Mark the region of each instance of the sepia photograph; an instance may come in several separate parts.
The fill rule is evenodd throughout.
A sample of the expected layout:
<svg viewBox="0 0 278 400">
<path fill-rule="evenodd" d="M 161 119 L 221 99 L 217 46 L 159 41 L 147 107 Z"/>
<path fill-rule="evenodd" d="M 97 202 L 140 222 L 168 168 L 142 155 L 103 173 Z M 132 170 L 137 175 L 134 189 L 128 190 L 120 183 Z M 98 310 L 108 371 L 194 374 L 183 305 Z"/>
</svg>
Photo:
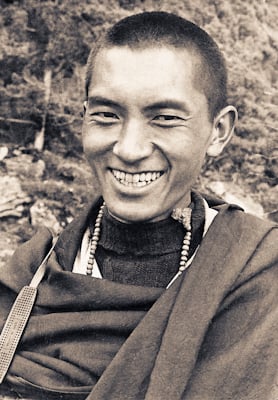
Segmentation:
<svg viewBox="0 0 278 400">
<path fill-rule="evenodd" d="M 0 0 L 0 400 L 278 400 L 278 41 L 278 3 L 274 0 L 106 0 Z"/>
</svg>

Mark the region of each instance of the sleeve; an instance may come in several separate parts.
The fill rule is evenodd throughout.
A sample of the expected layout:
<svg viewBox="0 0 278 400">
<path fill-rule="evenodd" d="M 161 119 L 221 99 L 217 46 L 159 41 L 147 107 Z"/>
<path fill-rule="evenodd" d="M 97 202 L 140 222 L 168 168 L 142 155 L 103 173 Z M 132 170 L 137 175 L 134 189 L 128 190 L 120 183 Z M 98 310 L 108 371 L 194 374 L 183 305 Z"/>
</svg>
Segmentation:
<svg viewBox="0 0 278 400">
<path fill-rule="evenodd" d="M 278 396 L 277 383 L 278 355 L 278 260 L 276 247 L 277 239 L 277 229 L 273 229 L 264 239 L 254 252 L 244 270 L 240 275 L 236 283 L 224 299 L 217 313 L 211 322 L 201 347 L 197 361 L 184 395 L 184 399 L 189 400 L 211 399 L 218 400 L 249 400 L 253 399 L 277 400 Z"/>
</svg>

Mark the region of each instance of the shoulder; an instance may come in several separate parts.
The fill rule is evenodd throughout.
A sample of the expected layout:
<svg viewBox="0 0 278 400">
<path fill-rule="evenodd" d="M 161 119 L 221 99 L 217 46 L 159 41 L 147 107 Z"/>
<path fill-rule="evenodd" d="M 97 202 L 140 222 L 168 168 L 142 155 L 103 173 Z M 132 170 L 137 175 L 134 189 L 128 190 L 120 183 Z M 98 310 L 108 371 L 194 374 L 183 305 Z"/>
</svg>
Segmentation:
<svg viewBox="0 0 278 400">
<path fill-rule="evenodd" d="M 236 234 L 237 237 L 242 234 L 251 237 L 257 237 L 258 242 L 270 231 L 274 231 L 273 235 L 277 235 L 277 231 L 278 225 L 274 222 L 266 218 L 260 218 L 255 215 L 247 213 L 239 206 L 235 204 L 228 204 L 222 199 L 209 195 L 206 193 L 202 193 L 202 195 L 208 204 L 211 209 L 218 211 L 219 219 L 220 217 L 223 224 L 227 223 L 229 227 L 232 234 Z"/>
<path fill-rule="evenodd" d="M 234 283 L 233 287 L 239 285 L 250 278 L 267 270 L 272 272 L 265 275 L 270 276 L 277 277 L 278 255 L 278 226 L 273 222 L 266 219 L 262 219 L 247 213 L 235 205 L 221 204 L 219 205 L 213 205 L 212 209 L 216 209 L 218 213 L 212 225 L 212 229 L 209 230 L 210 244 L 214 246 L 219 252 L 221 248 L 227 248 L 227 253 L 226 258 L 227 268 L 233 268 L 238 274 L 237 278 Z"/>
<path fill-rule="evenodd" d="M 250 238 L 257 238 L 258 241 L 261 241 L 264 237 L 266 235 L 271 232 L 274 236 L 278 234 L 278 225 L 275 223 L 267 219 L 263 219 L 251 214 L 245 212 L 239 207 L 235 205 L 227 204 L 223 204 L 212 207 L 217 210 L 220 218 L 228 224 L 231 231 L 238 236 L 242 234 L 245 238 L 247 236 Z"/>
<path fill-rule="evenodd" d="M 238 252 L 244 252 L 248 251 L 248 256 L 244 267 L 241 271 L 235 284 L 237 286 L 250 281 L 259 281 L 267 287 L 271 285 L 273 289 L 276 287 L 277 295 L 278 273 L 278 225 L 273 222 L 255 216 L 229 206 L 220 211 L 228 220 L 229 227 L 238 243 Z"/>
</svg>

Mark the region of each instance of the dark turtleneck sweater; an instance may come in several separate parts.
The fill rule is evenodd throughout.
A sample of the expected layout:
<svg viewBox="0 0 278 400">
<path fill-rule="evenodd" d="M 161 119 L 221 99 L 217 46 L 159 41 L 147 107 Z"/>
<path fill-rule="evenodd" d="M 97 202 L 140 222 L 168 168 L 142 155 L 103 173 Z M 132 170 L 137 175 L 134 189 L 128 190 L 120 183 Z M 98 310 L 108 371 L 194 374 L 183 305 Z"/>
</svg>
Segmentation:
<svg viewBox="0 0 278 400">
<path fill-rule="evenodd" d="M 95 257 L 103 277 L 103 278 L 121 283 L 144 286 L 157 287 L 166 287 L 178 271 L 183 239 L 186 232 L 183 225 L 170 217 L 159 222 L 126 224 L 118 221 L 110 215 L 106 208 L 102 220 L 101 233 Z M 203 201 L 200 195 L 194 192 L 192 195 L 192 201 L 190 206 L 192 209 L 192 236 L 189 253 L 189 258 L 191 257 L 202 239 L 205 217 L 205 213 Z M 93 225 L 89 227 L 93 231 Z"/>
</svg>

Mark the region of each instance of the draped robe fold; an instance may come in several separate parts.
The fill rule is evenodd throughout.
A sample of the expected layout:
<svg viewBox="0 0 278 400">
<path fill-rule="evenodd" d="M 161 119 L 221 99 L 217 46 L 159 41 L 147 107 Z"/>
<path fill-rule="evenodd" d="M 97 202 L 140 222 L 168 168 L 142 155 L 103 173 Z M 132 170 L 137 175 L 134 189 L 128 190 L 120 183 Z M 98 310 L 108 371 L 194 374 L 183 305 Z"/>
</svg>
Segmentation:
<svg viewBox="0 0 278 400">
<path fill-rule="evenodd" d="M 277 229 L 269 223 L 248 215 L 231 206 L 219 206 L 219 212 L 204 238 L 190 268 L 168 290 L 120 284 L 72 273 L 71 269 L 89 217 L 96 211 L 87 210 L 64 230 L 48 263 L 46 275 L 40 286 L 35 306 L 3 386 L 35 399 L 140 400 L 182 399 L 189 400 L 255 400 L 276 400 L 274 389 L 277 366 L 278 339 L 277 282 Z M 0 325 L 1 329 L 14 300 L 21 288 L 30 282 L 36 269 L 51 244 L 52 236 L 46 229 L 42 229 L 28 242 L 19 248 L 9 264 L 0 271 Z M 102 354 L 112 354 L 112 360 L 107 367 Z"/>
</svg>

